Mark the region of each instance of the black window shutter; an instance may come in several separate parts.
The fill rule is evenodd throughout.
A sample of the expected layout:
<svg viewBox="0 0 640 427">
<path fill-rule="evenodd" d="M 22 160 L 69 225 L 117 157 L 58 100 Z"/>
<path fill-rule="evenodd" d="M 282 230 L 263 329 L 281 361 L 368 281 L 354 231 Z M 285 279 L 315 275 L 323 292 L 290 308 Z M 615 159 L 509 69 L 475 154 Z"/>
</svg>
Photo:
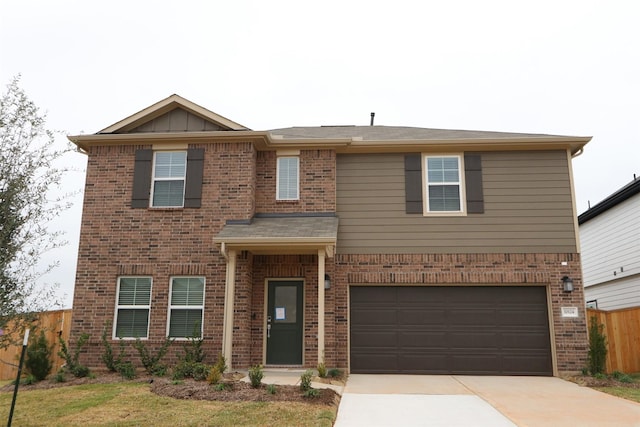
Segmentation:
<svg viewBox="0 0 640 427">
<path fill-rule="evenodd" d="M 423 212 L 422 170 L 422 156 L 419 154 L 409 154 L 405 155 L 405 191 L 406 213 L 409 214 L 422 214 Z"/>
<path fill-rule="evenodd" d="M 152 149 L 136 149 L 133 182 L 133 186 L 131 206 L 133 208 L 149 208 L 149 202 L 153 153 Z"/>
<path fill-rule="evenodd" d="M 197 208 L 201 207 L 202 184 L 203 180 L 204 153 L 204 149 L 200 148 L 195 149 L 187 149 L 187 168 L 185 188 L 185 193 L 184 208 Z"/>
<path fill-rule="evenodd" d="M 467 208 L 467 213 L 484 213 L 483 187 L 481 155 L 479 154 L 466 153 L 464 158 L 465 166 L 465 173 Z"/>
</svg>

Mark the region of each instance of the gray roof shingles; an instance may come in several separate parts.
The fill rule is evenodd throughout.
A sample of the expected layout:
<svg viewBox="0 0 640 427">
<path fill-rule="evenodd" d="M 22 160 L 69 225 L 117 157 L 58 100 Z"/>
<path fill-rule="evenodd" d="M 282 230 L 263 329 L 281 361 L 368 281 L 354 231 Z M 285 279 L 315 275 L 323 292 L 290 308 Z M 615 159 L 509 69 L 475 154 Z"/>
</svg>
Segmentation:
<svg viewBox="0 0 640 427">
<path fill-rule="evenodd" d="M 466 130 L 435 129 L 411 127 L 387 126 L 322 126 L 318 127 L 294 127 L 269 130 L 272 135 L 277 135 L 287 139 L 338 139 L 359 137 L 366 141 L 411 140 L 447 140 L 470 139 L 502 139 L 563 137 L 556 135 L 501 132 Z"/>
<path fill-rule="evenodd" d="M 215 239 L 222 241 L 227 240 L 252 238 L 259 239 L 316 238 L 337 239 L 338 217 L 283 217 L 281 218 L 254 218 L 250 224 L 246 225 L 226 224 Z"/>
</svg>

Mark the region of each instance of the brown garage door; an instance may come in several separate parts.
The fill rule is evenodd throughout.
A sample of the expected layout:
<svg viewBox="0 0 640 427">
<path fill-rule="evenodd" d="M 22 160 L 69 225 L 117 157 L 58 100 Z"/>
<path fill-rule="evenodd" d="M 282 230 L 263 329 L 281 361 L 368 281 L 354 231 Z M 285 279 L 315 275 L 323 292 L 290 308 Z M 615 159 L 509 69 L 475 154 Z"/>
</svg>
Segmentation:
<svg viewBox="0 0 640 427">
<path fill-rule="evenodd" d="M 486 286 L 472 287 L 352 286 L 350 292 L 350 341 L 351 373 L 409 373 L 432 374 L 510 375 L 552 375 L 552 367 L 546 293 L 545 287 Z"/>
</svg>

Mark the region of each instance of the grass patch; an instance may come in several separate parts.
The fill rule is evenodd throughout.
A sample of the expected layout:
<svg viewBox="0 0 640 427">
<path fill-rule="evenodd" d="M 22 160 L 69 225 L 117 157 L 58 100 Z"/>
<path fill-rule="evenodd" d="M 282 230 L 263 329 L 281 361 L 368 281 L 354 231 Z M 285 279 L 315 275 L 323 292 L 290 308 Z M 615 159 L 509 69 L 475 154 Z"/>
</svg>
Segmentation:
<svg viewBox="0 0 640 427">
<path fill-rule="evenodd" d="M 315 405 L 287 402 L 219 402 L 192 400 L 178 400 L 153 394 L 146 383 L 124 383 L 94 384 L 56 388 L 45 390 L 27 390 L 19 392 L 13 421 L 15 425 L 26 426 L 37 426 L 45 424 L 55 426 L 92 425 L 114 425 L 123 426 L 146 425 L 169 426 L 201 425 L 234 426 L 241 425 L 286 426 L 332 426 L 337 408 L 329 408 Z M 0 395 L 0 419 L 7 419 L 11 401 L 12 393 L 3 391 Z"/>
<path fill-rule="evenodd" d="M 594 387 L 595 389 L 609 394 L 640 403 L 640 389 L 636 388 L 622 387 Z"/>
</svg>

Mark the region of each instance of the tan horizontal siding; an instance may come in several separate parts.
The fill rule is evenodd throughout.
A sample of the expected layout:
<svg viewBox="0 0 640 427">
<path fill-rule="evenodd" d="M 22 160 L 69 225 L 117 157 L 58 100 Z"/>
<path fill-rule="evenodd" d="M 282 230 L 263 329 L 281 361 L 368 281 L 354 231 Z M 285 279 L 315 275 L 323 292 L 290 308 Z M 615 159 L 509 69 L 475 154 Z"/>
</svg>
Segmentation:
<svg viewBox="0 0 640 427">
<path fill-rule="evenodd" d="M 571 190 L 565 152 L 491 152 L 482 154 L 485 213 L 456 217 L 425 217 L 420 214 L 405 214 L 404 173 L 404 154 L 351 154 L 337 155 L 337 211 L 340 218 L 337 253 L 467 253 L 488 252 L 492 253 L 511 252 L 524 253 L 547 252 L 576 252 L 571 200 Z"/>
</svg>

